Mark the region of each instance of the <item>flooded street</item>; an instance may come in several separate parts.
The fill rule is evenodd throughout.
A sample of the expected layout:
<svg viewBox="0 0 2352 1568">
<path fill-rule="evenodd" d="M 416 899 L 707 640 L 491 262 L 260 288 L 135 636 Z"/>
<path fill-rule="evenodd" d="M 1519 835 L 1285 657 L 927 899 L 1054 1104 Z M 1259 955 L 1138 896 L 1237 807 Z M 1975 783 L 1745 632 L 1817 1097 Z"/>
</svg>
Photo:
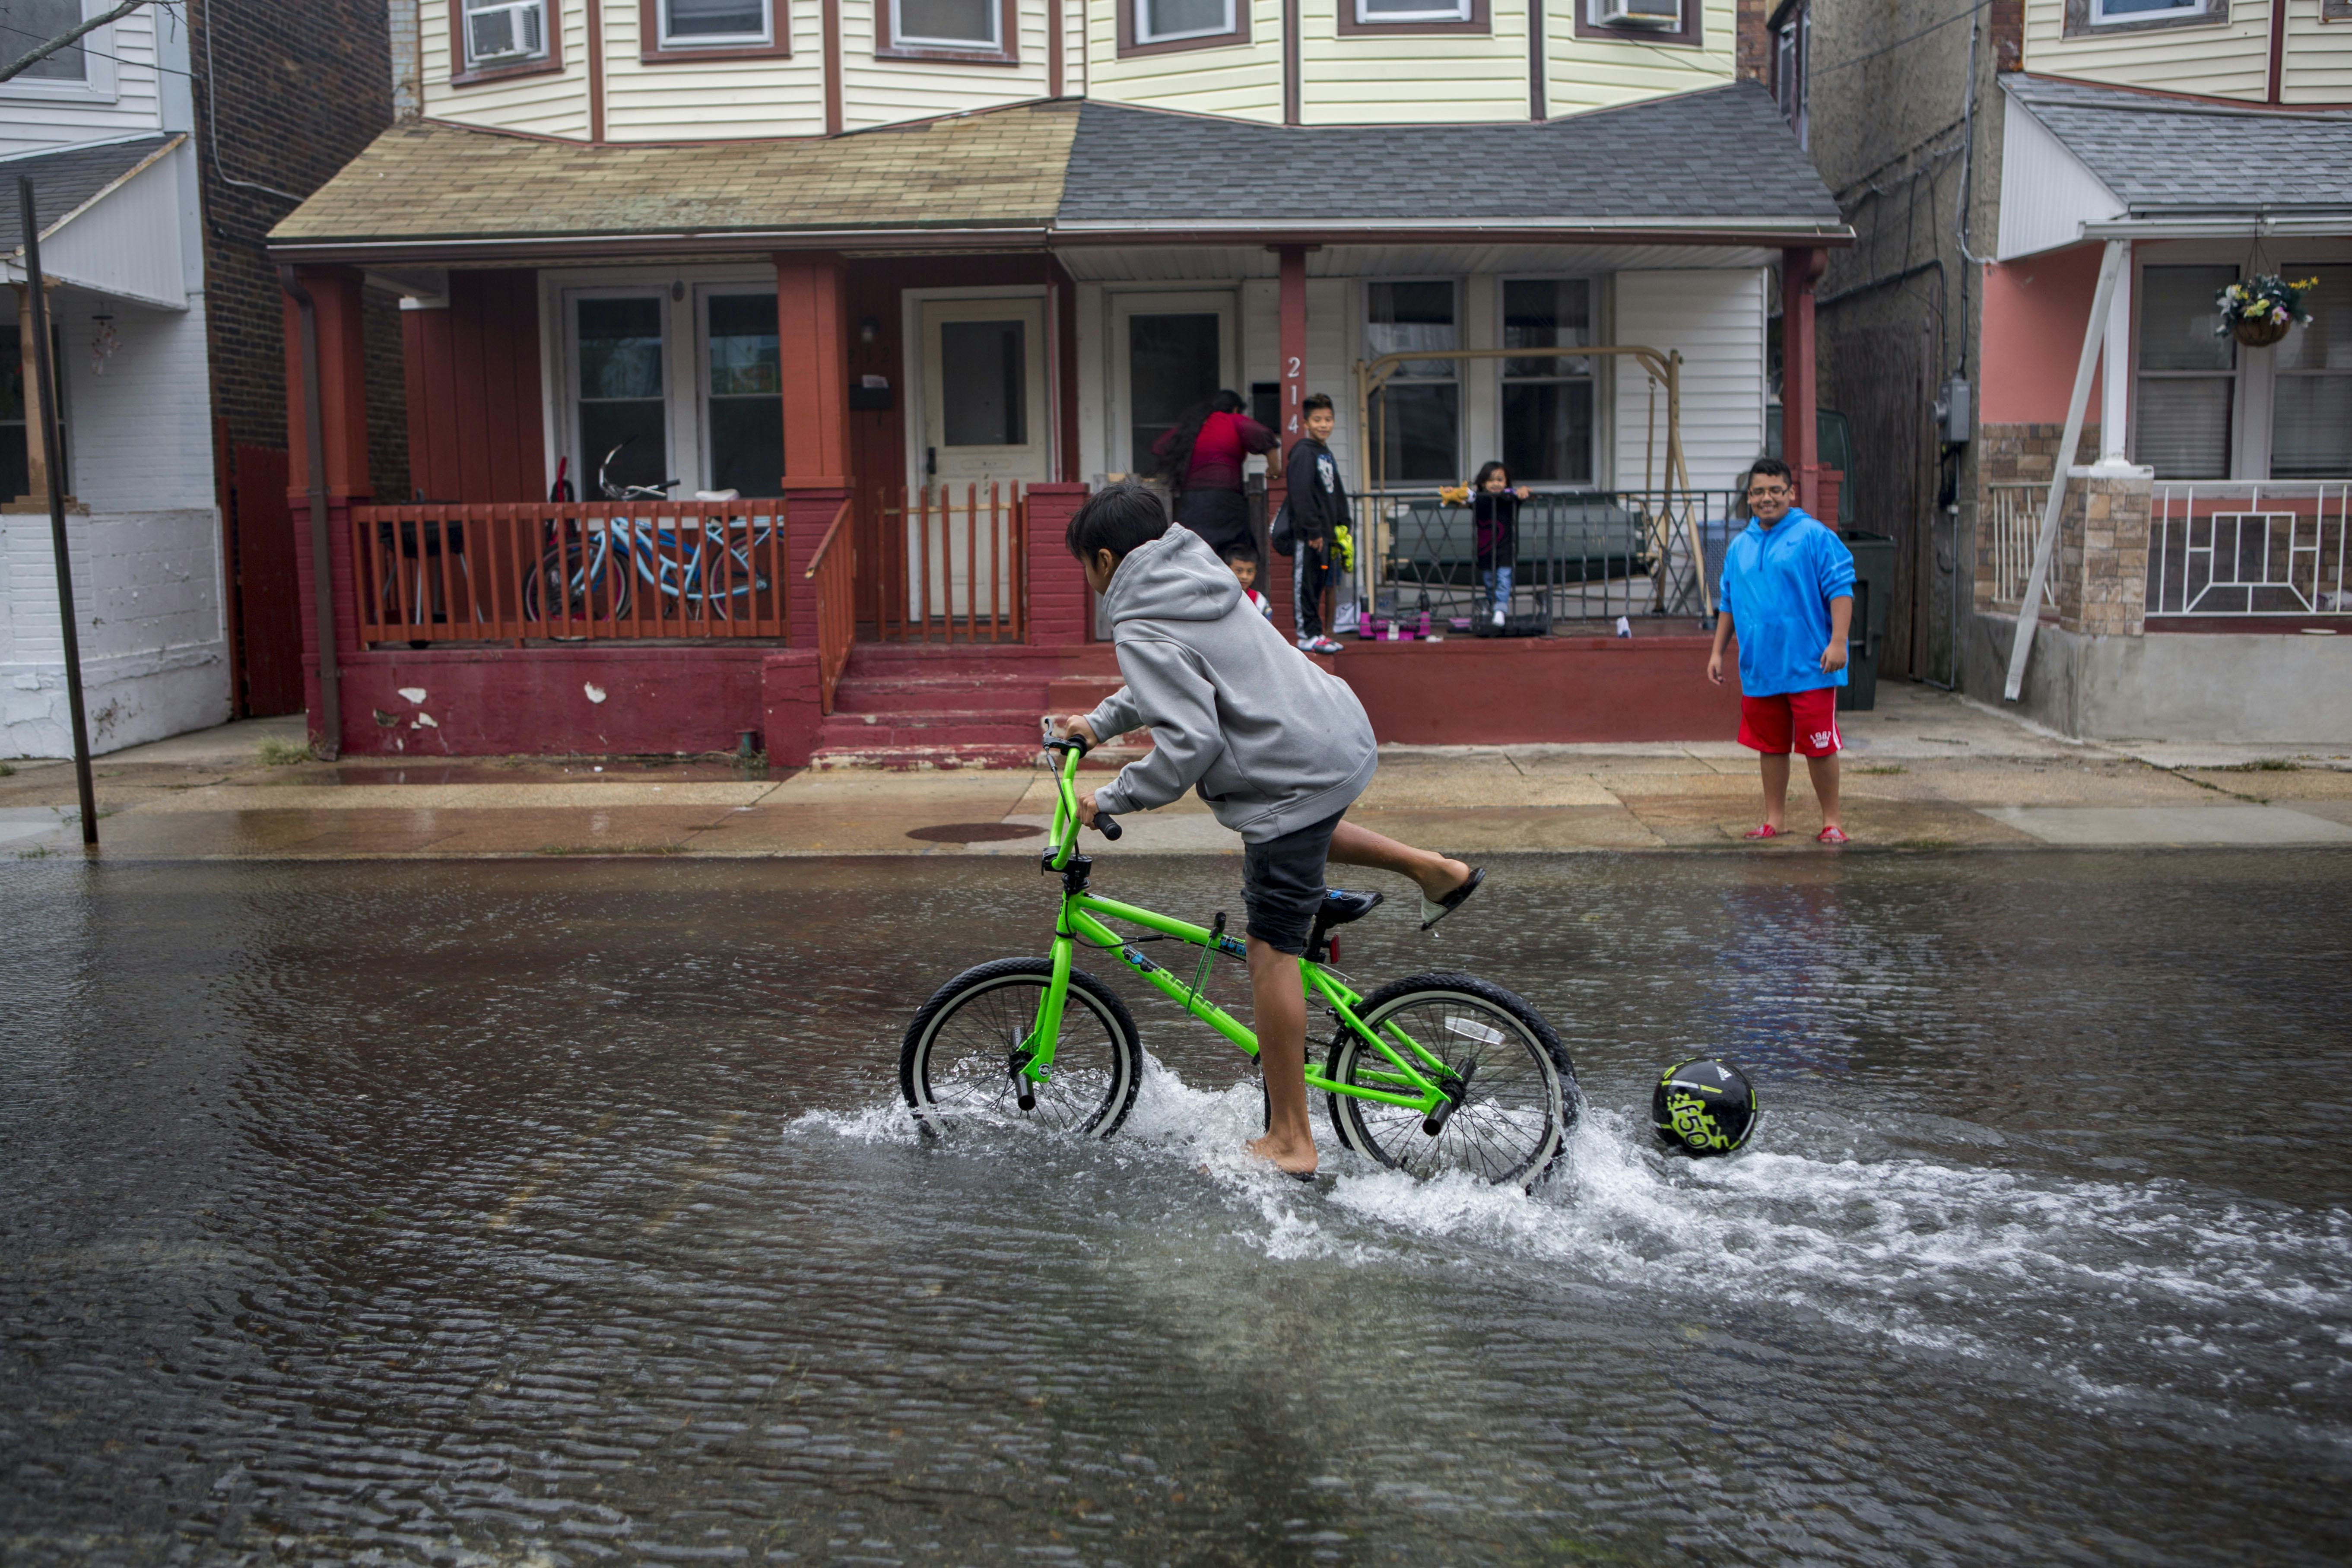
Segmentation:
<svg viewBox="0 0 2352 1568">
<path fill-rule="evenodd" d="M 920 1145 L 897 1098 L 898 1036 L 935 985 L 983 958 L 1045 952 L 1054 885 L 1019 859 L 82 865 L 57 858 L 0 868 L 0 1563 L 2336 1563 L 2352 1552 L 2352 856 L 2342 852 L 2048 853 L 2012 856 L 1502 858 L 1479 900 L 1428 937 L 1400 899 L 1347 933 L 1342 965 L 1360 984 L 1458 966 L 1514 987 L 1549 1015 L 1575 1060 L 1587 1107 L 1559 1173 L 1534 1195 L 1370 1171 L 1321 1127 L 1326 1180 L 1303 1188 L 1243 1166 L 1260 1101 L 1248 1062 L 1098 955 L 1088 966 L 1129 999 L 1154 1062 L 1127 1129 L 1102 1146 L 1006 1135 Z M 1646 1127 L 1650 1083 L 1667 1062 L 1706 1051 L 1747 1066 L 1767 1110 L 1751 1152 L 1706 1164 L 1658 1157 Z M 1102 849 L 1096 889 L 1192 919 L 1240 910 L 1237 859 L 1154 859 Z"/>
</svg>

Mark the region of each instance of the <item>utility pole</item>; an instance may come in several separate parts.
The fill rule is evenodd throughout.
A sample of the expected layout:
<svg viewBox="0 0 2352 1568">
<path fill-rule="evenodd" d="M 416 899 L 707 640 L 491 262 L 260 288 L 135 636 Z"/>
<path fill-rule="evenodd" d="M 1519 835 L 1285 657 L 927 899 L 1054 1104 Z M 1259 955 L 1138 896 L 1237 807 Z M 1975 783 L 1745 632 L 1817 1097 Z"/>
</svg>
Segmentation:
<svg viewBox="0 0 2352 1568">
<path fill-rule="evenodd" d="M 39 255 L 39 233 L 33 184 L 28 176 L 19 175 L 18 183 L 29 313 L 37 393 L 37 416 L 47 472 L 46 486 L 59 603 L 62 647 L 67 679 L 83 843 L 89 848 L 98 845 L 98 828 L 65 514 L 63 456 L 46 288 Z"/>
</svg>

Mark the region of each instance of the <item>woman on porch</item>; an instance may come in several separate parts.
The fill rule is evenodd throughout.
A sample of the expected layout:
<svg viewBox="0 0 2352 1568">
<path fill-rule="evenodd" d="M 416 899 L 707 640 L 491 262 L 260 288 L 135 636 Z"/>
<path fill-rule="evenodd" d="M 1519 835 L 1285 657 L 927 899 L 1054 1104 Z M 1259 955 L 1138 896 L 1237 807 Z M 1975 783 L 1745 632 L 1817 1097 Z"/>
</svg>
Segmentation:
<svg viewBox="0 0 2352 1568">
<path fill-rule="evenodd" d="M 1192 408 L 1152 447 L 1176 496 L 1175 520 L 1209 543 L 1221 559 L 1236 544 L 1255 553 L 1255 543 L 1243 491 L 1243 467 L 1248 456 L 1275 450 L 1280 442 L 1272 431 L 1241 413 L 1243 399 L 1232 390 L 1221 390 Z"/>
</svg>

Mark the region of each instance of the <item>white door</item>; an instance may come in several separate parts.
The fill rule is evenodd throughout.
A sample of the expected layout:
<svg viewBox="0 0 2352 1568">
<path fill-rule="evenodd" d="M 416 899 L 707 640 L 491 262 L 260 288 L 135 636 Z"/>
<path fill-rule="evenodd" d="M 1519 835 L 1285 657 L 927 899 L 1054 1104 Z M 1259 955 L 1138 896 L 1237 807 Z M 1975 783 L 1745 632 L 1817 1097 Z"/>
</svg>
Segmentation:
<svg viewBox="0 0 2352 1568">
<path fill-rule="evenodd" d="M 1013 486 L 1050 479 L 1053 447 L 1047 388 L 1050 368 L 1042 296 L 925 300 L 920 303 L 921 441 L 912 457 L 907 543 L 908 616 L 931 626 L 945 618 L 1010 626 L 1019 590 L 1013 566 Z"/>
</svg>

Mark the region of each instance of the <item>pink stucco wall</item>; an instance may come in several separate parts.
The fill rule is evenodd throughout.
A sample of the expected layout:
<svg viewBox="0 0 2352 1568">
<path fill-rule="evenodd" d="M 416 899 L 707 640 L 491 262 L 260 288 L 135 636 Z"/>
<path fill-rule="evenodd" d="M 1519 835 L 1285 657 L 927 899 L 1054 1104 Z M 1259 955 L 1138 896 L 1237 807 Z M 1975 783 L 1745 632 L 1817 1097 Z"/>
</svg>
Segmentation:
<svg viewBox="0 0 2352 1568">
<path fill-rule="evenodd" d="M 2102 247 L 2089 244 L 1984 268 L 1980 344 L 1980 421 L 1987 424 L 2063 423 L 2081 353 L 2088 311 L 2095 296 Z M 2087 416 L 2095 423 L 2101 393 L 2095 378 Z"/>
</svg>

